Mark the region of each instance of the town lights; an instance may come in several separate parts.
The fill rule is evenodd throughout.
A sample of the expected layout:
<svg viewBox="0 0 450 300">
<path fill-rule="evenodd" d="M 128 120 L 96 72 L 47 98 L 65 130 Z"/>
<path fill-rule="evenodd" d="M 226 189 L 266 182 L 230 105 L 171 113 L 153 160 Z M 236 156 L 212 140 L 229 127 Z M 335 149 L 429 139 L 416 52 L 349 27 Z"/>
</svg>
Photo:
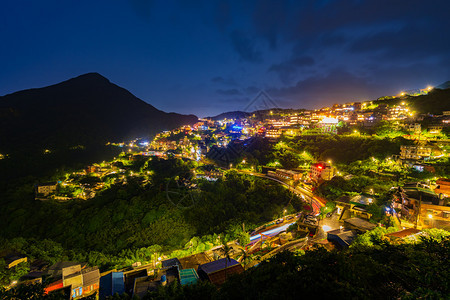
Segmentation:
<svg viewBox="0 0 450 300">
<path fill-rule="evenodd" d="M 428 86 L 427 89 L 429 91 L 433 89 L 433 87 L 432 86 Z"/>
</svg>

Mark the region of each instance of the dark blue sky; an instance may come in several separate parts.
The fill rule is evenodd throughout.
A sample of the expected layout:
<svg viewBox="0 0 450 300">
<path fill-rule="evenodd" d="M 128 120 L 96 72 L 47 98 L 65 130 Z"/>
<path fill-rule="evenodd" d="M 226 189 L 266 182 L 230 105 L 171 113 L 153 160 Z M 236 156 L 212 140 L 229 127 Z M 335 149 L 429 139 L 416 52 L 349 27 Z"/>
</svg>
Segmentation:
<svg viewBox="0 0 450 300">
<path fill-rule="evenodd" d="M 338 102 L 373 99 L 385 95 L 395 94 L 403 90 L 439 84 L 450 79 L 450 1 L 396 0 L 354 1 L 347 0 L 337 1 L 314 0 L 308 1 L 225 1 L 202 0 L 178 1 L 146 1 L 142 0 L 114 1 L 47 0 L 43 1 L 6 0 L 0 3 L 0 96 L 22 89 L 50 85 L 87 72 L 98 72 L 159 109 L 205 116 L 227 111 L 244 109 L 260 89 L 266 90 L 279 107 L 306 108 L 317 108 Z"/>
</svg>

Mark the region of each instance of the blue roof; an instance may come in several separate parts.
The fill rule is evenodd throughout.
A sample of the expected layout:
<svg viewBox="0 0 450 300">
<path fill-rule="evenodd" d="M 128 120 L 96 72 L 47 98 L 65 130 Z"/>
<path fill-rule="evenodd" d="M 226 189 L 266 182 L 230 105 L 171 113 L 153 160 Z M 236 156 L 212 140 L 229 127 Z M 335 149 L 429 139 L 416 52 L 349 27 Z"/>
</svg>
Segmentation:
<svg viewBox="0 0 450 300">
<path fill-rule="evenodd" d="M 348 229 L 337 229 L 335 230 L 329 231 L 327 234 L 327 239 L 331 242 L 335 242 L 339 244 L 340 246 L 345 248 L 349 246 L 357 236 L 352 230 Z"/>
<path fill-rule="evenodd" d="M 124 276 L 123 272 L 113 272 L 112 275 L 112 292 L 113 296 L 115 293 L 122 294 L 125 292 Z"/>
<path fill-rule="evenodd" d="M 178 259 L 179 258 L 171 258 L 173 259 L 169 259 L 162 261 L 162 267 L 164 268 L 168 268 L 176 266 L 180 267 L 181 265 L 181 264 Z"/>
<path fill-rule="evenodd" d="M 198 271 L 203 271 L 207 274 L 209 274 L 226 268 L 229 267 L 239 264 L 239 262 L 233 259 L 229 259 L 228 262 L 226 258 L 223 258 L 218 260 L 214 261 L 201 265 L 198 267 Z"/>
<path fill-rule="evenodd" d="M 108 296 L 113 296 L 115 293 L 122 294 L 126 291 L 125 290 L 124 277 L 123 272 L 112 272 L 100 278 L 100 299 L 102 299 Z"/>
<path fill-rule="evenodd" d="M 179 271 L 180 281 L 181 285 L 192 284 L 196 283 L 199 279 L 199 277 L 195 269 L 190 268 L 192 269 L 183 269 Z"/>
</svg>

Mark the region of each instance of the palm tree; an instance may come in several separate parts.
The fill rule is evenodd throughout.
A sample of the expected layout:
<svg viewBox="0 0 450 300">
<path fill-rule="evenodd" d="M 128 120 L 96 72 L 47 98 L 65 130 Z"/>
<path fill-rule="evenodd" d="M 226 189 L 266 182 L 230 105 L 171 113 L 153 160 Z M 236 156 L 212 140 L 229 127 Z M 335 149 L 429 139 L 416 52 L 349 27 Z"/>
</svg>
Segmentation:
<svg viewBox="0 0 450 300">
<path fill-rule="evenodd" d="M 228 262 L 229 262 L 231 258 L 230 256 L 231 252 L 233 249 L 225 242 L 223 242 L 222 249 L 221 249 L 224 256 L 226 260 L 225 263 L 225 279 L 227 278 L 227 274 Z"/>
<path fill-rule="evenodd" d="M 245 249 L 241 247 L 239 250 L 240 252 L 240 257 L 239 259 L 242 263 L 244 267 L 244 270 L 245 272 L 249 256 Z"/>
</svg>

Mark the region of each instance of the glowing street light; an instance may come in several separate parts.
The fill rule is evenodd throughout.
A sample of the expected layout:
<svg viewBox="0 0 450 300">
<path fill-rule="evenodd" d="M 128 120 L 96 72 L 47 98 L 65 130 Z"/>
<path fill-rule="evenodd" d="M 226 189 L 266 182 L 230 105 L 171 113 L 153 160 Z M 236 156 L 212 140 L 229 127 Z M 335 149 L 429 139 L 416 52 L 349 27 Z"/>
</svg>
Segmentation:
<svg viewBox="0 0 450 300">
<path fill-rule="evenodd" d="M 428 218 L 431 219 L 433 219 L 433 215 L 432 214 L 428 214 Z"/>
</svg>

